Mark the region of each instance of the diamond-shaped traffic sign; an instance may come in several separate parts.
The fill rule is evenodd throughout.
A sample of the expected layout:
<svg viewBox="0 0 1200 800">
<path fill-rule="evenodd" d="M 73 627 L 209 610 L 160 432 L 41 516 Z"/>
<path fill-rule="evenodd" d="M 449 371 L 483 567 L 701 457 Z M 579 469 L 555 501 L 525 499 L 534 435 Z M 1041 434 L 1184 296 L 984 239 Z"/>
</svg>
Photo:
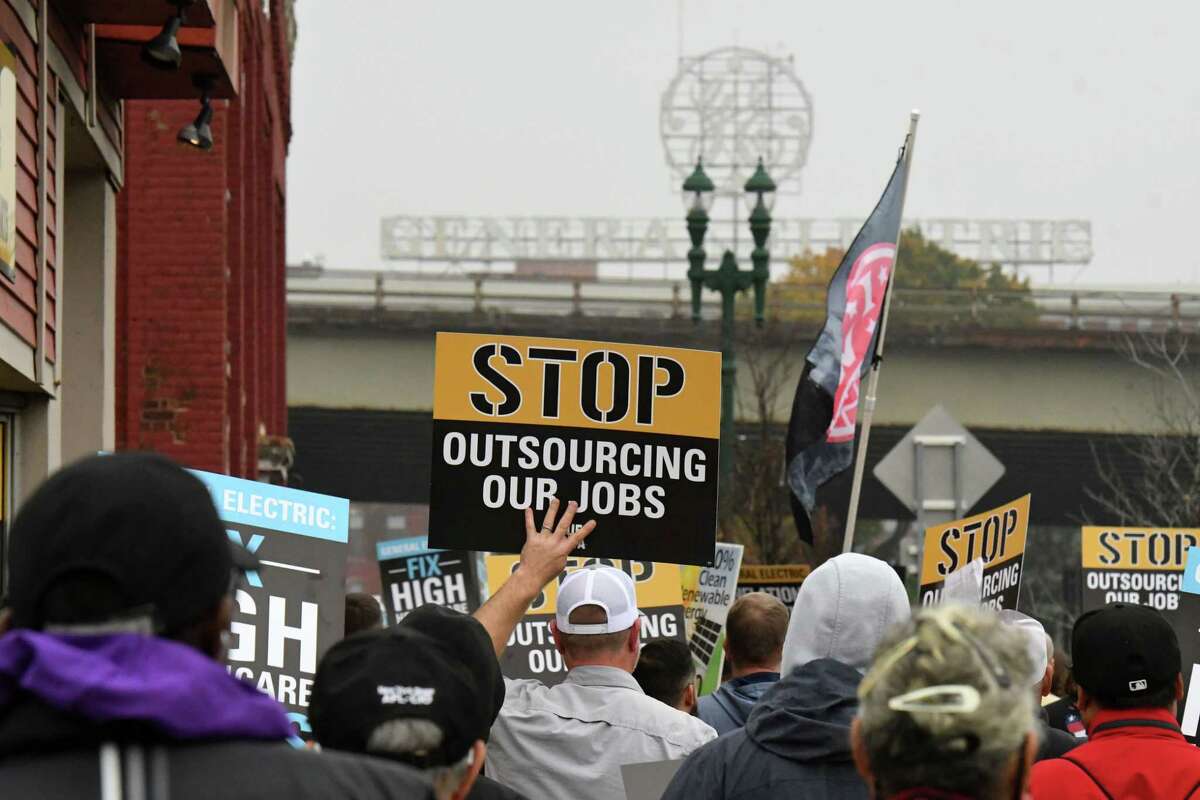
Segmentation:
<svg viewBox="0 0 1200 800">
<path fill-rule="evenodd" d="M 874 476 L 903 503 L 921 518 L 928 512 L 943 512 L 948 520 L 963 516 L 1004 474 L 1005 468 L 981 443 L 938 404 L 873 468 Z"/>
</svg>

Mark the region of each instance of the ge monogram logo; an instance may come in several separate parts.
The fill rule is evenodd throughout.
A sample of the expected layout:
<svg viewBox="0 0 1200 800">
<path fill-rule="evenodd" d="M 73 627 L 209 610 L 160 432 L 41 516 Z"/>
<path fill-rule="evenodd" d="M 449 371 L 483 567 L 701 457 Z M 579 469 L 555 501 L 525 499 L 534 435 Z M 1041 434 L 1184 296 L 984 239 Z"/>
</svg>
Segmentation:
<svg viewBox="0 0 1200 800">
<path fill-rule="evenodd" d="M 698 57 L 681 59 L 679 70 L 661 98 L 660 133 L 668 163 L 676 181 L 682 182 L 695 166 L 697 157 L 703 156 L 705 171 L 713 181 L 718 195 L 739 196 L 760 155 L 781 192 L 798 192 L 799 174 L 806 161 L 812 130 L 813 117 L 811 97 L 795 74 L 791 58 L 774 57 L 748 48 L 731 47 L 714 50 Z"/>
</svg>

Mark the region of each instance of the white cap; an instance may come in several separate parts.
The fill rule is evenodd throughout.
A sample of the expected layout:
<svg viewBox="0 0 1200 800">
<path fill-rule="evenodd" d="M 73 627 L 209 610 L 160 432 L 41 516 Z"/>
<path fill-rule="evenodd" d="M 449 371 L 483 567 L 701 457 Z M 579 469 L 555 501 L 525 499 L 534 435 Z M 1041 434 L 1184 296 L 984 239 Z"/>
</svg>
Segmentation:
<svg viewBox="0 0 1200 800">
<path fill-rule="evenodd" d="M 1018 611 L 1008 609 L 1004 609 L 999 612 L 999 617 L 1002 623 L 1016 627 L 1025 638 L 1027 653 L 1032 665 L 1032 676 L 1028 682 L 1035 685 L 1041 682 L 1049 662 L 1047 652 L 1047 638 L 1043 625 L 1035 619 Z"/>
<path fill-rule="evenodd" d="M 633 580 L 624 572 L 611 566 L 593 566 L 570 573 L 559 586 L 556 604 L 556 622 L 558 630 L 570 634 L 603 634 L 629 630 L 639 617 Z M 572 624 L 569 620 L 570 615 L 577 607 L 596 604 L 606 612 L 607 622 L 592 624 Z"/>
</svg>

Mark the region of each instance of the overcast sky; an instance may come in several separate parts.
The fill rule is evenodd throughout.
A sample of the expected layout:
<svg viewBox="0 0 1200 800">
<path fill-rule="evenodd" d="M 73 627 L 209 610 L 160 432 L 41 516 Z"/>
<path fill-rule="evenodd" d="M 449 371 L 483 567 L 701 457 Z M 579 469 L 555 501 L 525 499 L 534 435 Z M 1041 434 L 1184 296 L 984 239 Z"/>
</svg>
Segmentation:
<svg viewBox="0 0 1200 800">
<path fill-rule="evenodd" d="M 1200 251 L 1186 238 L 1200 226 L 1200 62 L 1194 37 L 1200 26 L 1200 1 L 1172 0 L 1141 6 L 1114 0 L 1017 0 L 1001 3 L 930 0 L 851 2 L 683 0 L 683 51 L 691 55 L 733 44 L 794 55 L 796 71 L 814 100 L 814 133 L 800 196 L 781 199 L 778 212 L 799 217 L 864 216 L 879 195 L 912 106 L 923 112 L 905 215 L 915 217 L 1083 218 L 1092 220 L 1095 259 L 1078 279 L 1085 283 L 1200 283 Z M 288 258 L 293 262 L 321 253 L 330 267 L 379 268 L 379 219 L 390 214 L 681 216 L 658 135 L 660 99 L 678 64 L 679 0 L 538 1 L 297 0 L 299 35 L 292 83 L 294 132 L 288 164 Z"/>
</svg>

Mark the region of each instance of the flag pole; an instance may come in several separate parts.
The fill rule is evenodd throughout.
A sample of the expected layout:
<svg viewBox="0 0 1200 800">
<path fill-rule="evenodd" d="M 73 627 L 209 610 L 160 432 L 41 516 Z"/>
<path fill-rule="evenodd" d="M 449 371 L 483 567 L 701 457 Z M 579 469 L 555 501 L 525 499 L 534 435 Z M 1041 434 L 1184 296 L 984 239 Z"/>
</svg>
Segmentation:
<svg viewBox="0 0 1200 800">
<path fill-rule="evenodd" d="M 859 502 L 871 427 L 876 401 L 876 392 L 881 365 L 898 259 L 899 238 L 903 231 L 902 222 L 896 240 L 896 256 L 893 261 L 892 273 L 885 296 L 877 342 L 864 400 L 861 433 L 858 440 L 854 473 L 842 552 L 852 552 Z M 916 130 L 920 115 L 919 110 L 913 109 L 910 114 L 910 125 L 905 147 L 904 157 L 906 164 L 904 184 L 901 188 L 900 202 L 902 218 L 911 161 L 915 142 Z"/>
</svg>

